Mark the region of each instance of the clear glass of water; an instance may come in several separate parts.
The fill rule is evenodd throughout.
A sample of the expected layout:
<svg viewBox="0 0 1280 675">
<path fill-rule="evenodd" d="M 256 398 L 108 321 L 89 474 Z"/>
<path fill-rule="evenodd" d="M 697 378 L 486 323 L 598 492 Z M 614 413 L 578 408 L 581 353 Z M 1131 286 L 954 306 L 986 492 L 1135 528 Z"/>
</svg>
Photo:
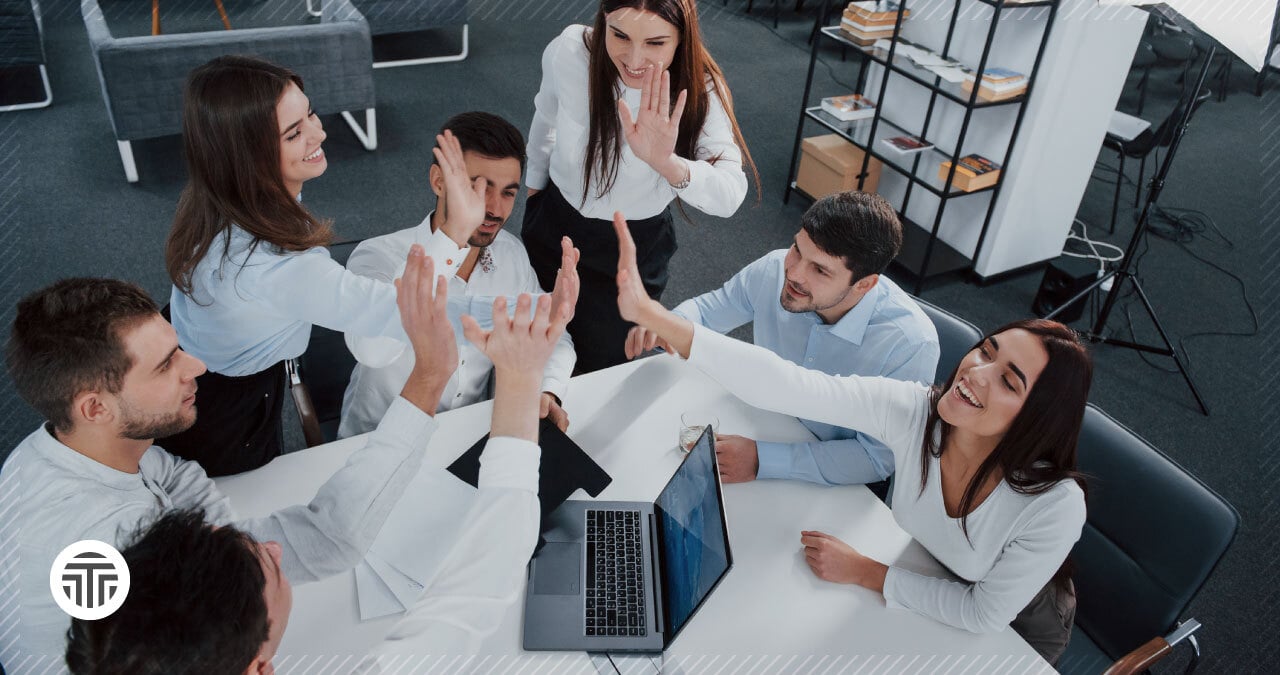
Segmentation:
<svg viewBox="0 0 1280 675">
<path fill-rule="evenodd" d="M 707 426 L 710 425 L 713 434 L 718 431 L 719 419 L 714 415 L 699 411 L 691 411 L 681 414 L 681 425 L 679 433 L 679 445 L 681 450 L 686 453 L 690 452 L 692 448 Z"/>
</svg>

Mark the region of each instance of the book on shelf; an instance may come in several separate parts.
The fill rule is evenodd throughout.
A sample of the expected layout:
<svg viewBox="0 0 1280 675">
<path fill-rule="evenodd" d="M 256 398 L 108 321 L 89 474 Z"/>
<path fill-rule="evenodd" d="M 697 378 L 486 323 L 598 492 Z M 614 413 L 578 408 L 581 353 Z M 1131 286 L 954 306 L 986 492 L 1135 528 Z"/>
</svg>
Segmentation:
<svg viewBox="0 0 1280 675">
<path fill-rule="evenodd" d="M 1001 173 L 1001 166 L 978 154 L 969 154 L 957 160 L 952 186 L 964 192 L 969 192 L 992 186 L 998 181 Z M 953 162 L 948 161 L 940 163 L 938 176 L 939 180 L 945 182 Z"/>
<path fill-rule="evenodd" d="M 979 89 L 979 99 L 991 102 L 1004 100 L 1022 95 L 1026 92 L 1029 80 L 1025 74 L 1002 68 L 987 68 L 984 72 Z M 968 72 L 964 75 L 963 88 L 965 92 L 971 92 L 977 79 L 976 73 Z"/>
<path fill-rule="evenodd" d="M 910 17 L 911 13 L 910 9 L 903 11 L 899 3 L 886 1 L 864 0 L 860 1 L 849 2 L 845 10 L 845 15 L 853 14 L 868 20 L 892 20 L 896 21 L 897 15 L 901 12 L 904 18 Z"/>
<path fill-rule="evenodd" d="M 823 111 L 843 122 L 847 122 L 871 117 L 875 115 L 876 106 L 874 102 L 861 94 L 850 94 L 842 96 L 822 98 L 821 107 Z"/>
<path fill-rule="evenodd" d="M 1025 74 L 1003 68 L 986 68 L 982 77 L 984 85 L 1005 85 L 1027 80 Z M 966 79 L 972 81 L 976 79 L 976 73 L 966 73 Z"/>
<path fill-rule="evenodd" d="M 892 37 L 894 33 L 892 25 L 888 30 L 869 32 L 850 27 L 848 23 L 842 22 L 840 28 L 840 32 L 841 36 L 859 46 L 864 47 L 873 45 L 878 41 L 883 39 Z"/>
<path fill-rule="evenodd" d="M 873 28 L 893 27 L 897 22 L 898 13 L 893 13 L 885 18 L 869 18 L 865 15 L 846 8 L 842 14 L 842 21 Z"/>
<path fill-rule="evenodd" d="M 890 138 L 884 138 L 881 142 L 886 145 L 889 149 L 900 154 L 914 154 L 933 148 L 934 144 L 917 136 L 899 136 Z"/>
<path fill-rule="evenodd" d="M 989 86 L 984 84 L 979 88 L 978 95 L 978 99 L 987 102 L 998 102 L 1014 98 L 1025 94 L 1027 90 L 1027 83 L 1025 80 L 1016 85 L 998 88 Z M 973 80 L 967 80 L 962 83 L 962 88 L 965 93 L 970 93 L 973 89 Z"/>
</svg>

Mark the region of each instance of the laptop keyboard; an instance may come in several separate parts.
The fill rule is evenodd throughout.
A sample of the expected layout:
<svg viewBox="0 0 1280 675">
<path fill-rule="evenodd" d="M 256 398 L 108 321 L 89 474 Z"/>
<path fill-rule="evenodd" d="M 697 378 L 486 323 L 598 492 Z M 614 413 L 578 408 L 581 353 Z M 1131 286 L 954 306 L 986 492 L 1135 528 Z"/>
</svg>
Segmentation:
<svg viewBox="0 0 1280 675">
<path fill-rule="evenodd" d="M 642 529 L 639 511 L 618 511 L 586 510 L 587 566 L 585 608 L 585 636 L 646 636 L 645 593 L 642 556 Z"/>
</svg>

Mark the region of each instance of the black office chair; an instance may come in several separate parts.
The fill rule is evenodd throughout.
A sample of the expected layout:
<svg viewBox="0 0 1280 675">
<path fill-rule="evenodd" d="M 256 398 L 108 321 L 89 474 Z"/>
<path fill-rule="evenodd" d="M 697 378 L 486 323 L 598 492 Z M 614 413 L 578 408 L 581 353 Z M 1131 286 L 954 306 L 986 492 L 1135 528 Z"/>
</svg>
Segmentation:
<svg viewBox="0 0 1280 675">
<path fill-rule="evenodd" d="M 340 421 L 343 396 L 357 362 L 347 348 L 342 333 L 318 326 L 313 326 L 309 343 L 305 352 L 297 359 L 286 362 L 291 390 L 307 447 L 311 447 L 335 440 Z M 335 243 L 329 247 L 331 257 L 343 266 L 360 240 Z"/>
<path fill-rule="evenodd" d="M 1114 233 L 1121 187 L 1125 177 L 1124 170 L 1126 158 L 1136 158 L 1140 160 L 1140 170 L 1135 186 L 1134 208 L 1138 208 L 1141 198 L 1147 157 L 1159 148 L 1168 148 L 1172 140 L 1186 104 L 1182 103 L 1175 107 L 1158 127 L 1148 128 L 1133 139 L 1127 141 L 1108 133 L 1104 138 L 1103 146 L 1118 153 L 1119 161 L 1109 232 Z M 1193 116 L 1200 106 L 1212 96 L 1212 92 L 1205 90 L 1191 103 Z"/>
<path fill-rule="evenodd" d="M 1273 23 L 1270 40 L 1264 58 L 1263 67 L 1256 76 L 1255 83 L 1255 96 L 1260 97 L 1263 92 L 1266 78 L 1270 70 L 1280 70 L 1275 66 L 1271 65 L 1271 58 L 1280 47 L 1280 12 L 1277 13 Z"/>
<path fill-rule="evenodd" d="M 1193 634 L 1200 625 L 1193 619 L 1180 619 L 1231 544 L 1240 518 L 1228 502 L 1146 441 L 1091 404 L 1086 409 L 1079 445 L 1079 468 L 1088 478 L 1088 516 L 1081 538 L 1071 554 L 1076 566 L 1077 613 L 1072 638 L 1057 667 L 1063 674 L 1132 673 L 1144 671 L 1184 640 L 1194 651 L 1186 672 L 1193 672 L 1200 653 Z"/>
<path fill-rule="evenodd" d="M 940 356 L 934 381 L 935 385 L 942 386 L 964 357 L 983 337 L 983 333 L 972 323 L 921 299 L 915 298 L 917 303 L 933 323 L 938 334 L 940 349 Z"/>
</svg>

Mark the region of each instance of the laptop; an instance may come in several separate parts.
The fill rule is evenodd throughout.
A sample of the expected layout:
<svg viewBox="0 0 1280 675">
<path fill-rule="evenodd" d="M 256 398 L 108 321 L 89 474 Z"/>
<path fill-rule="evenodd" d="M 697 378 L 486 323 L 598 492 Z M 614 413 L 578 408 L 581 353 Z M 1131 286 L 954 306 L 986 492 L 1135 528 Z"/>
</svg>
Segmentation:
<svg viewBox="0 0 1280 675">
<path fill-rule="evenodd" d="M 733 565 L 713 434 L 708 427 L 682 462 L 654 503 L 568 500 L 550 516 L 551 529 L 544 532 L 547 543 L 531 560 L 525 603 L 523 646 L 525 650 L 578 650 L 612 652 L 664 652 Z"/>
</svg>

